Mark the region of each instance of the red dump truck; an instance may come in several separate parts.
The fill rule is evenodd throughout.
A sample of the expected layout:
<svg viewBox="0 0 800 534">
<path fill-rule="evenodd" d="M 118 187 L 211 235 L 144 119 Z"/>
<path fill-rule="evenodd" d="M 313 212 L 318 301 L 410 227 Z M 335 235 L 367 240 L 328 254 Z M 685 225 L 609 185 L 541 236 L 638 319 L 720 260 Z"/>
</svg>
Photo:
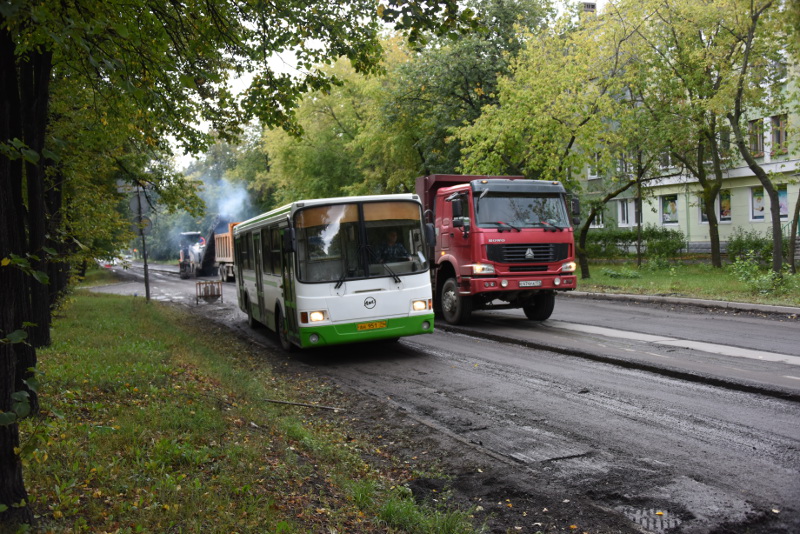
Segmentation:
<svg viewBox="0 0 800 534">
<path fill-rule="evenodd" d="M 416 178 L 416 191 L 422 200 L 428 222 L 435 227 L 435 249 L 430 257 L 434 259 L 435 268 L 431 270 L 435 309 L 449 324 L 461 324 L 468 321 L 473 310 L 521 308 L 529 319 L 541 321 L 550 317 L 554 307 L 556 291 L 574 290 L 576 286 L 574 234 L 570 214 L 576 214 L 577 204 L 568 203 L 566 189 L 558 182 L 532 180 L 511 176 L 430 175 Z"/>
</svg>

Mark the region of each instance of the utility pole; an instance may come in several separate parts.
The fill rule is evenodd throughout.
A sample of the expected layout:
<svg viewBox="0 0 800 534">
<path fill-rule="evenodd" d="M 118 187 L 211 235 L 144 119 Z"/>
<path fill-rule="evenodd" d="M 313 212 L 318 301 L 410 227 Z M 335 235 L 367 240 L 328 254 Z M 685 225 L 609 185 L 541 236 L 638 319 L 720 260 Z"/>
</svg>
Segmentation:
<svg viewBox="0 0 800 534">
<path fill-rule="evenodd" d="M 150 227 L 150 219 L 144 217 L 143 214 L 141 196 L 142 198 L 142 192 L 138 183 L 137 185 L 137 215 L 136 220 L 139 234 L 141 238 L 142 246 L 142 251 L 144 270 L 144 277 L 146 302 L 150 303 L 150 287 L 149 280 L 148 259 L 145 234 L 145 229 Z"/>
</svg>

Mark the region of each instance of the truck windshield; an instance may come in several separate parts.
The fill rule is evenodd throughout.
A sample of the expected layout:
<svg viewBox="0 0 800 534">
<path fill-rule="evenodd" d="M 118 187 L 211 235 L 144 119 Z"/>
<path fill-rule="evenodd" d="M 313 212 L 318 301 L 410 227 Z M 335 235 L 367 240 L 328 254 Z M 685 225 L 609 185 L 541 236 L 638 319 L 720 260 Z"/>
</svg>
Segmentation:
<svg viewBox="0 0 800 534">
<path fill-rule="evenodd" d="M 570 224 L 563 198 L 559 195 L 525 194 L 513 194 L 505 193 L 495 194 L 487 192 L 476 199 L 475 206 L 477 225 L 484 228 L 497 228 L 503 231 L 512 231 L 524 228 L 568 228 Z"/>
<path fill-rule="evenodd" d="M 339 286 L 347 280 L 381 277 L 391 277 L 398 281 L 404 275 L 425 271 L 429 268 L 424 243 L 420 204 L 408 201 L 391 201 L 315 206 L 297 212 L 294 219 L 297 241 L 298 279 L 302 282 L 333 282 Z"/>
</svg>

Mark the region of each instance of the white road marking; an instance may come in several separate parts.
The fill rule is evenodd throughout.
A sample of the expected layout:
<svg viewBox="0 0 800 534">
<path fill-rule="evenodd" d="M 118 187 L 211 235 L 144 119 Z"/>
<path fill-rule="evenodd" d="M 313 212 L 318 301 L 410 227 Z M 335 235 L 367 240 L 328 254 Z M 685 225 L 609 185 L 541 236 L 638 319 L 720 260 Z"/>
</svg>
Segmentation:
<svg viewBox="0 0 800 534">
<path fill-rule="evenodd" d="M 586 325 L 575 324 L 562 321 L 547 321 L 543 326 L 600 335 L 607 337 L 621 338 L 660 345 L 684 348 L 722 355 L 774 362 L 780 362 L 800 366 L 800 357 L 777 353 L 741 348 L 732 346 L 667 337 Z"/>
</svg>

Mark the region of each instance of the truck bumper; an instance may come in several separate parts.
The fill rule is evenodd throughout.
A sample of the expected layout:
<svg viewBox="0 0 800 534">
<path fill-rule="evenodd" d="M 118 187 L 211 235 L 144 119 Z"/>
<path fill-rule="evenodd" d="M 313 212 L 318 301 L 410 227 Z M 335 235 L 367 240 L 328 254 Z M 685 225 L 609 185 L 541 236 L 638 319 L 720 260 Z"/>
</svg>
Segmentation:
<svg viewBox="0 0 800 534">
<path fill-rule="evenodd" d="M 472 277 L 463 277 L 460 286 L 462 295 L 471 295 L 494 292 L 501 293 L 526 291 L 553 290 L 563 291 L 576 289 L 577 279 L 576 274 L 571 274 L 540 276 L 533 275 L 523 276 L 482 278 Z"/>
</svg>

